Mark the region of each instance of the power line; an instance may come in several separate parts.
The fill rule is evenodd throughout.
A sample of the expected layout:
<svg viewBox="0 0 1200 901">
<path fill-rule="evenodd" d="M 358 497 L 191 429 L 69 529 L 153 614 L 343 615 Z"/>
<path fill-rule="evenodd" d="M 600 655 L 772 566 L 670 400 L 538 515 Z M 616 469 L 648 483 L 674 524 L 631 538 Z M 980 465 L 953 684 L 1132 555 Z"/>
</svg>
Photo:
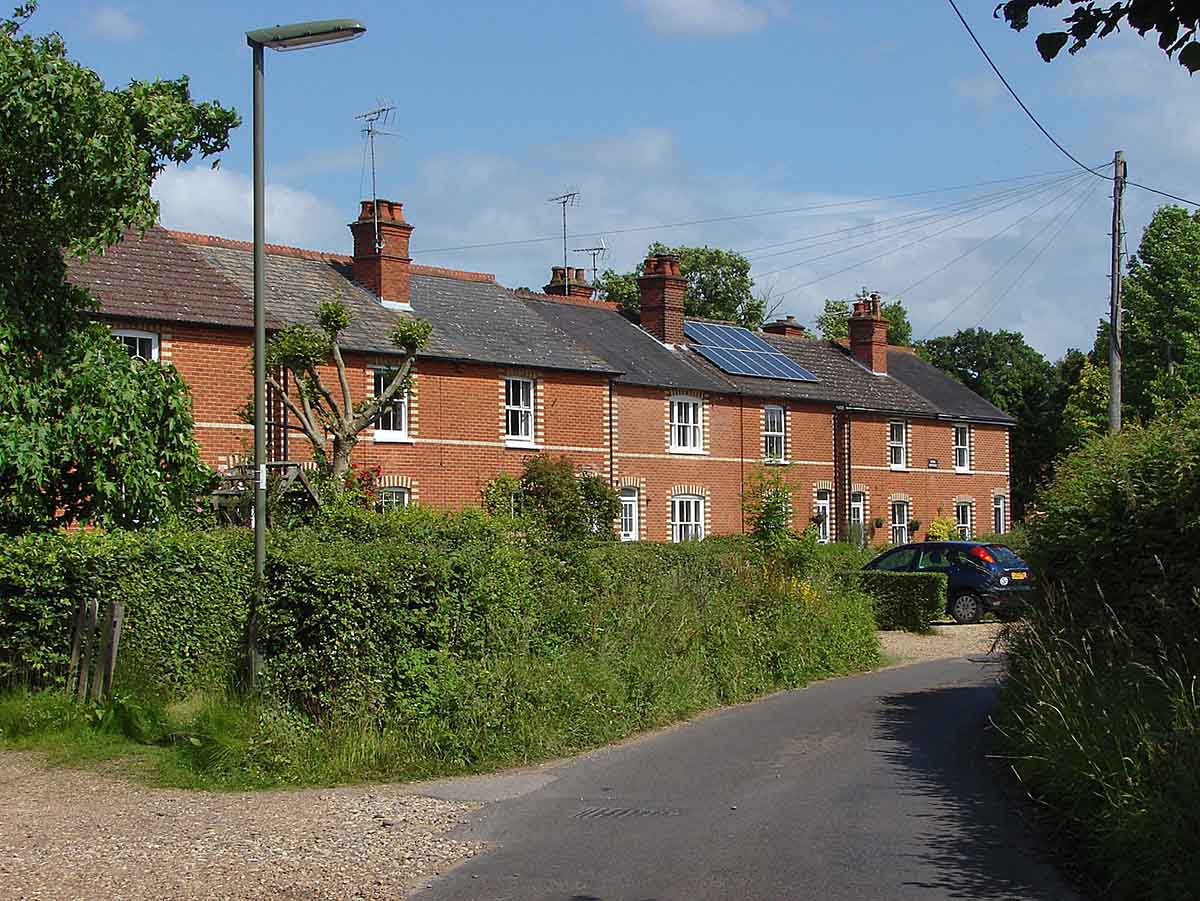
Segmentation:
<svg viewBox="0 0 1200 901">
<path fill-rule="evenodd" d="M 1042 178 L 1061 173 L 1062 169 L 1057 173 L 1043 173 L 1035 175 L 1028 175 L 887 195 L 882 195 L 851 201 L 840 201 L 797 207 L 758 211 L 749 213 L 649 225 L 621 228 L 574 234 L 572 238 L 577 239 L 617 234 L 632 233 L 773 216 L 816 211 L 851 206 L 859 206 L 889 200 L 894 200 L 967 189 L 1001 183 Z M 433 248 L 417 248 L 416 252 L 428 254 L 524 245 L 561 241 L 561 233 L 557 235 Z"/>
<path fill-rule="evenodd" d="M 815 247 L 836 243 L 838 239 L 819 241 L 813 239 L 853 232 L 873 231 L 893 222 L 884 230 L 889 230 L 900 225 L 927 224 L 933 221 L 948 219 L 987 206 L 998 204 L 1012 197 L 1022 195 L 1035 196 L 1050 187 L 1081 177 L 1079 173 L 1072 173 L 1067 176 L 1018 188 L 968 198 L 867 223 L 860 223 L 827 232 L 813 234 L 803 238 L 762 246 L 759 250 L 788 245 L 797 245 L 785 250 L 754 256 L 755 251 L 741 252 L 754 262 L 779 256 L 785 256 Z M 956 212 L 937 215 L 937 211 L 955 209 Z M 879 237 L 873 240 L 884 240 Z"/>
<path fill-rule="evenodd" d="M 794 286 L 776 295 L 775 300 L 795 291 L 812 285 L 893 254 L 954 229 L 986 217 L 1021 202 L 1025 198 L 1019 197 L 996 209 L 991 209 L 964 221 L 951 224 L 930 234 L 923 235 L 914 240 L 876 255 L 808 281 Z M 763 278 L 826 258 L 853 249 L 874 243 L 878 243 L 878 239 L 860 244 L 844 250 L 803 261 L 759 275 Z M 907 233 L 907 231 L 889 237 L 899 237 Z"/>
<path fill-rule="evenodd" d="M 1068 203 L 1063 210 L 1053 217 L 1027 240 L 1018 250 L 996 267 L 966 295 L 935 323 L 926 330 L 921 340 L 927 339 L 949 319 L 970 301 L 1041 236 L 1052 227 L 1057 220 L 1072 204 Z M 1075 211 L 1082 206 L 1082 202 L 1090 196 L 1090 190 L 1085 187 L 1080 193 Z"/>
<path fill-rule="evenodd" d="M 994 62 L 969 25 L 954 0 L 947 0 L 966 31 L 978 49 L 1001 82 L 1028 117 L 1050 142 L 1064 155 L 1082 169 L 1098 177 L 1111 181 L 1115 177 L 1099 171 L 1096 168 L 1087 166 L 1072 154 L 1045 128 L 1020 97 Z M 1126 184 L 1174 200 L 1193 206 L 1200 207 L 1200 203 L 1169 192 L 1131 181 L 1126 180 Z"/>
<path fill-rule="evenodd" d="M 1023 278 L 1055 241 L 1092 196 L 1099 184 L 1094 182 L 1091 188 L 1045 244 L 1039 250 L 1017 277 L 993 302 L 978 321 L 975 327 L 981 325 L 1000 303 Z"/>
</svg>

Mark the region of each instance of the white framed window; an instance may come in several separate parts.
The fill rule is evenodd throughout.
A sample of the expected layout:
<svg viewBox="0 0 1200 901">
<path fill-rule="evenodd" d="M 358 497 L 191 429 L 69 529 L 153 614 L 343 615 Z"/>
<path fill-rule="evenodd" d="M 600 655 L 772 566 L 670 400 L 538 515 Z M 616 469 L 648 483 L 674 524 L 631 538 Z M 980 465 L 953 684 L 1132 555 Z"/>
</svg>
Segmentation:
<svg viewBox="0 0 1200 901">
<path fill-rule="evenodd" d="M 1006 498 L 1002 495 L 995 495 L 993 498 L 993 532 L 996 534 L 1004 534 L 1006 530 Z"/>
<path fill-rule="evenodd" d="M 969 426 L 963 425 L 953 425 L 953 443 L 954 467 L 956 472 L 970 472 L 970 456 L 969 441 L 970 435 Z"/>
<path fill-rule="evenodd" d="M 698 398 L 682 396 L 670 398 L 670 451 L 676 453 L 693 453 L 698 454 L 703 452 L 702 402 Z"/>
<path fill-rule="evenodd" d="M 864 492 L 856 491 L 851 493 L 850 502 L 850 526 L 852 540 L 861 545 L 866 542 L 866 497 Z"/>
<path fill-rule="evenodd" d="M 968 539 L 972 537 L 972 512 L 973 504 L 969 502 L 956 502 L 955 507 L 955 511 L 956 527 L 959 538 L 964 539 Z"/>
<path fill-rule="evenodd" d="M 407 508 L 410 502 L 410 489 L 403 487 L 386 487 L 378 490 L 377 499 L 377 507 L 380 512 L 385 512 Z"/>
<path fill-rule="evenodd" d="M 381 408 L 376 420 L 373 438 L 376 442 L 405 441 L 409 439 L 408 390 L 398 390 L 391 400 Z M 383 394 L 393 375 L 393 370 L 376 369 L 373 373 L 373 397 L 379 397 Z"/>
<path fill-rule="evenodd" d="M 778 463 L 784 462 L 786 458 L 786 417 L 784 407 L 779 405 L 765 405 L 763 415 L 763 458 L 765 462 Z"/>
<path fill-rule="evenodd" d="M 620 495 L 620 525 L 619 536 L 621 541 L 640 541 L 639 492 L 637 488 L 628 487 L 621 490 Z"/>
<path fill-rule="evenodd" d="M 909 539 L 910 506 L 908 501 L 892 501 L 891 506 L 891 543 L 898 545 L 907 543 Z"/>
<path fill-rule="evenodd" d="M 704 498 L 698 495 L 674 495 L 671 500 L 671 532 L 672 542 L 698 541 L 704 539 Z"/>
<path fill-rule="evenodd" d="M 510 442 L 524 444 L 532 444 L 534 440 L 534 416 L 535 388 L 533 380 L 522 378 L 505 378 L 505 439 Z"/>
<path fill-rule="evenodd" d="M 906 468 L 907 462 L 907 424 L 903 421 L 891 421 L 888 426 L 888 460 L 890 468 L 894 470 L 902 470 Z"/>
<path fill-rule="evenodd" d="M 815 509 L 817 521 L 818 542 L 822 544 L 829 543 L 831 532 L 830 524 L 831 516 L 831 492 L 825 489 L 821 489 L 816 492 Z"/>
<path fill-rule="evenodd" d="M 157 361 L 159 357 L 159 334 L 145 331 L 121 329 L 112 331 L 113 336 L 122 343 L 132 358 Z"/>
</svg>

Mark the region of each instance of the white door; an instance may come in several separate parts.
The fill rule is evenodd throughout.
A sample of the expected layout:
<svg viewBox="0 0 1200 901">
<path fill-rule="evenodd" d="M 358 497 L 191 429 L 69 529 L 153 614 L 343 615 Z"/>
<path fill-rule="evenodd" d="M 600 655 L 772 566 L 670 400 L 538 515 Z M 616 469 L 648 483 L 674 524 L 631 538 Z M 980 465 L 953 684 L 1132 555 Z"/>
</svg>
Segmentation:
<svg viewBox="0 0 1200 901">
<path fill-rule="evenodd" d="M 639 494 L 637 488 L 623 488 L 620 493 L 620 541 L 636 541 L 640 539 L 639 507 Z"/>
</svg>

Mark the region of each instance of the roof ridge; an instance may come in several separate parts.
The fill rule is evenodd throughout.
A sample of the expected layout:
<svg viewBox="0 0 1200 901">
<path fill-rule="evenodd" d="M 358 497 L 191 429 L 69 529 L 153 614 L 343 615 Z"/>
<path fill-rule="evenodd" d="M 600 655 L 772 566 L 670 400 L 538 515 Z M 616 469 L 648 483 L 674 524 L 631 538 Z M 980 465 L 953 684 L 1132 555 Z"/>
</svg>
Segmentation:
<svg viewBox="0 0 1200 901">
<path fill-rule="evenodd" d="M 436 277 L 450 278 L 465 281 L 491 283 L 496 283 L 496 276 L 492 273 L 480 272 L 419 264 L 412 264 L 411 273 Z"/>
<path fill-rule="evenodd" d="M 522 288 L 508 289 L 517 299 L 547 303 L 555 303 L 606 310 L 612 312 L 620 312 L 620 305 L 614 301 L 559 295 L 553 295 Z"/>
</svg>

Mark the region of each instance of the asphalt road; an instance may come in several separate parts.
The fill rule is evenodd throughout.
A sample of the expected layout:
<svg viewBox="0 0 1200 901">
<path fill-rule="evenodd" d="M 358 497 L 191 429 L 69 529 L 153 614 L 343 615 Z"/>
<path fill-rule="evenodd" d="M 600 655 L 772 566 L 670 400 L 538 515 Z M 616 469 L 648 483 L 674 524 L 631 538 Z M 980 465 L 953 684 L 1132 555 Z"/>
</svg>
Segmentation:
<svg viewBox="0 0 1200 901">
<path fill-rule="evenodd" d="M 491 843 L 490 851 L 463 864 L 418 894 L 418 899 L 559 899 L 563 901 L 617 901 L 621 899 L 1069 899 L 1077 897 L 1043 855 L 997 767 L 987 761 L 983 724 L 997 697 L 998 660 L 985 657 L 939 661 L 828 681 L 700 718 L 696 721 L 548 768 L 423 786 L 421 793 L 489 801 L 458 835 Z"/>
</svg>

